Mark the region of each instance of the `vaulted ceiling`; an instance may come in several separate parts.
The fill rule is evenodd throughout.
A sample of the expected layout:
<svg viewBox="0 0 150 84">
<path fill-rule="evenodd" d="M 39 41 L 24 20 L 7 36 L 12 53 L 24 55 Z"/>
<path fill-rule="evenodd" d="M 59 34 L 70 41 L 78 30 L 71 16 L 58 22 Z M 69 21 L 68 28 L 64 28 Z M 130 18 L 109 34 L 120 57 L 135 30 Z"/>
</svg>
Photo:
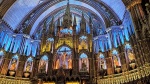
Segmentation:
<svg viewBox="0 0 150 84">
<path fill-rule="evenodd" d="M 28 25 L 26 26 L 30 26 L 32 27 L 30 33 L 31 36 L 36 31 L 38 27 L 39 29 L 40 24 L 42 24 L 44 20 L 55 15 L 55 21 L 62 16 L 66 7 L 68 1 L 66 0 L 19 0 L 15 1 L 5 14 L 2 19 L 7 22 L 11 29 L 16 30 L 21 28 L 21 25 L 26 24 Z M 75 16 L 81 17 L 83 11 L 87 18 L 89 17 L 93 17 L 93 19 L 99 23 L 102 27 L 107 28 L 111 26 L 112 26 L 111 20 L 115 20 L 116 24 L 120 25 L 123 19 L 126 10 L 122 0 L 69 0 L 69 2 L 72 14 L 77 15 Z"/>
</svg>

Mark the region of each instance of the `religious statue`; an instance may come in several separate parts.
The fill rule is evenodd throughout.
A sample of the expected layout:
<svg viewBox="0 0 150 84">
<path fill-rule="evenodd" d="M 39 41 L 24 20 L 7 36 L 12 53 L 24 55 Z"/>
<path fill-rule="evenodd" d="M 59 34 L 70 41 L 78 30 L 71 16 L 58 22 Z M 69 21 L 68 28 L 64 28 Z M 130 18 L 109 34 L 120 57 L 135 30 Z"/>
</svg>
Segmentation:
<svg viewBox="0 0 150 84">
<path fill-rule="evenodd" d="M 117 56 L 116 55 L 112 57 L 115 57 L 113 58 L 114 62 L 114 64 L 115 68 L 119 66 L 119 62 Z"/>
<path fill-rule="evenodd" d="M 70 57 L 68 60 L 68 68 L 71 69 L 72 69 L 72 59 Z"/>
<path fill-rule="evenodd" d="M 104 61 L 101 57 L 100 62 L 100 69 L 104 69 Z"/>
<path fill-rule="evenodd" d="M 12 59 L 11 66 L 10 64 L 10 69 L 9 70 L 15 71 L 17 64 L 17 59 Z"/>
<path fill-rule="evenodd" d="M 41 73 L 45 73 L 46 71 L 46 61 L 42 60 L 40 64 L 40 71 Z"/>
<path fill-rule="evenodd" d="M 83 59 L 82 64 L 80 71 L 87 71 L 87 67 L 85 59 L 84 61 Z"/>
<path fill-rule="evenodd" d="M 128 51 L 129 62 L 131 63 L 134 63 L 135 61 L 135 57 L 133 53 L 129 50 Z"/>
<path fill-rule="evenodd" d="M 26 67 L 25 71 L 28 72 L 30 72 L 31 71 L 32 63 L 31 61 L 28 61 Z"/>
<path fill-rule="evenodd" d="M 66 69 L 67 65 L 66 67 L 66 57 L 67 55 L 65 51 L 62 56 L 62 65 L 63 69 Z"/>
</svg>

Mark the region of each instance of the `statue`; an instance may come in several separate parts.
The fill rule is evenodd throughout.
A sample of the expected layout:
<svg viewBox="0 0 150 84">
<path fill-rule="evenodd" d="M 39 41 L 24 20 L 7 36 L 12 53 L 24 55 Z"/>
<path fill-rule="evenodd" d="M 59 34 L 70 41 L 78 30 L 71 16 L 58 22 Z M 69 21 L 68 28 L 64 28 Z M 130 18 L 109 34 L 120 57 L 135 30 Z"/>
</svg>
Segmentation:
<svg viewBox="0 0 150 84">
<path fill-rule="evenodd" d="M 72 59 L 70 57 L 68 60 L 68 68 L 71 69 L 72 69 Z"/>
<path fill-rule="evenodd" d="M 115 55 L 116 56 L 112 56 L 114 57 L 113 59 L 114 61 L 114 65 L 116 69 L 119 65 L 119 62 L 117 56 Z"/>
<path fill-rule="evenodd" d="M 46 61 L 42 60 L 40 64 L 40 71 L 41 73 L 45 73 L 46 71 Z"/>
<path fill-rule="evenodd" d="M 100 69 L 104 69 L 104 61 L 101 57 L 100 64 Z"/>
<path fill-rule="evenodd" d="M 28 61 L 26 67 L 25 71 L 28 72 L 32 71 L 31 70 L 32 62 L 30 61 Z"/>
<path fill-rule="evenodd" d="M 62 65 L 63 69 L 66 69 L 66 57 L 67 55 L 65 51 L 62 56 Z"/>
<path fill-rule="evenodd" d="M 9 70 L 15 71 L 17 63 L 17 59 L 12 59 L 11 66 L 10 64 L 10 69 Z"/>
<path fill-rule="evenodd" d="M 83 59 L 82 64 L 80 71 L 87 71 L 87 67 L 85 59 L 84 61 Z"/>
<path fill-rule="evenodd" d="M 134 63 L 135 61 L 135 57 L 133 53 L 129 50 L 128 51 L 129 62 L 131 63 Z"/>
</svg>

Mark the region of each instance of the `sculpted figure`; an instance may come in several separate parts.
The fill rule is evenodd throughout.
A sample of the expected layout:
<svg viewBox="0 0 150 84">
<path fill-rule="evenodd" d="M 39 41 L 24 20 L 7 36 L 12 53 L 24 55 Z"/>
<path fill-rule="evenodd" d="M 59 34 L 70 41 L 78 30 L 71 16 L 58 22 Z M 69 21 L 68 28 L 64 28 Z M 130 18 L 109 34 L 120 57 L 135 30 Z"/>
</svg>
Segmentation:
<svg viewBox="0 0 150 84">
<path fill-rule="evenodd" d="M 12 64 L 11 62 L 10 70 L 14 70 L 13 71 L 16 69 L 17 61 L 16 59 L 12 59 Z"/>
<path fill-rule="evenodd" d="M 129 50 L 128 49 L 128 53 L 129 61 L 130 63 L 135 62 L 135 57 L 133 53 Z"/>
<path fill-rule="evenodd" d="M 24 71 L 29 72 L 30 72 L 32 64 L 32 62 L 30 61 L 28 61 L 26 66 L 26 70 Z"/>
<path fill-rule="evenodd" d="M 114 56 L 114 63 L 115 69 L 118 65 L 119 67 L 119 62 L 117 56 Z"/>
</svg>

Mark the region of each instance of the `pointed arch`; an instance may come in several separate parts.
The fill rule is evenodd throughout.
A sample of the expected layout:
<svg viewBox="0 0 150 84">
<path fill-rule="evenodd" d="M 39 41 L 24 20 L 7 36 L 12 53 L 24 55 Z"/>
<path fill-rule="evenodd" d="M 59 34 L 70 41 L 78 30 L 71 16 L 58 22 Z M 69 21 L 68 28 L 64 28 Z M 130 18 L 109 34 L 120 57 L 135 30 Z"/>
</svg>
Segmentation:
<svg viewBox="0 0 150 84">
<path fill-rule="evenodd" d="M 79 71 L 82 72 L 89 72 L 89 60 L 87 54 L 83 53 L 81 55 L 80 53 L 79 62 Z"/>
<path fill-rule="evenodd" d="M 24 72 L 32 72 L 33 65 L 33 61 L 32 57 L 29 57 L 26 62 L 24 68 Z"/>
<path fill-rule="evenodd" d="M 45 56 L 41 56 L 43 57 L 40 59 L 38 71 L 40 73 L 47 73 L 48 67 L 48 60 L 49 60 L 47 55 L 43 55 Z"/>
<path fill-rule="evenodd" d="M 18 66 L 19 60 L 19 59 L 18 55 L 14 55 L 11 60 L 9 64 L 9 68 L 7 68 L 11 71 L 16 71 Z"/>
</svg>

